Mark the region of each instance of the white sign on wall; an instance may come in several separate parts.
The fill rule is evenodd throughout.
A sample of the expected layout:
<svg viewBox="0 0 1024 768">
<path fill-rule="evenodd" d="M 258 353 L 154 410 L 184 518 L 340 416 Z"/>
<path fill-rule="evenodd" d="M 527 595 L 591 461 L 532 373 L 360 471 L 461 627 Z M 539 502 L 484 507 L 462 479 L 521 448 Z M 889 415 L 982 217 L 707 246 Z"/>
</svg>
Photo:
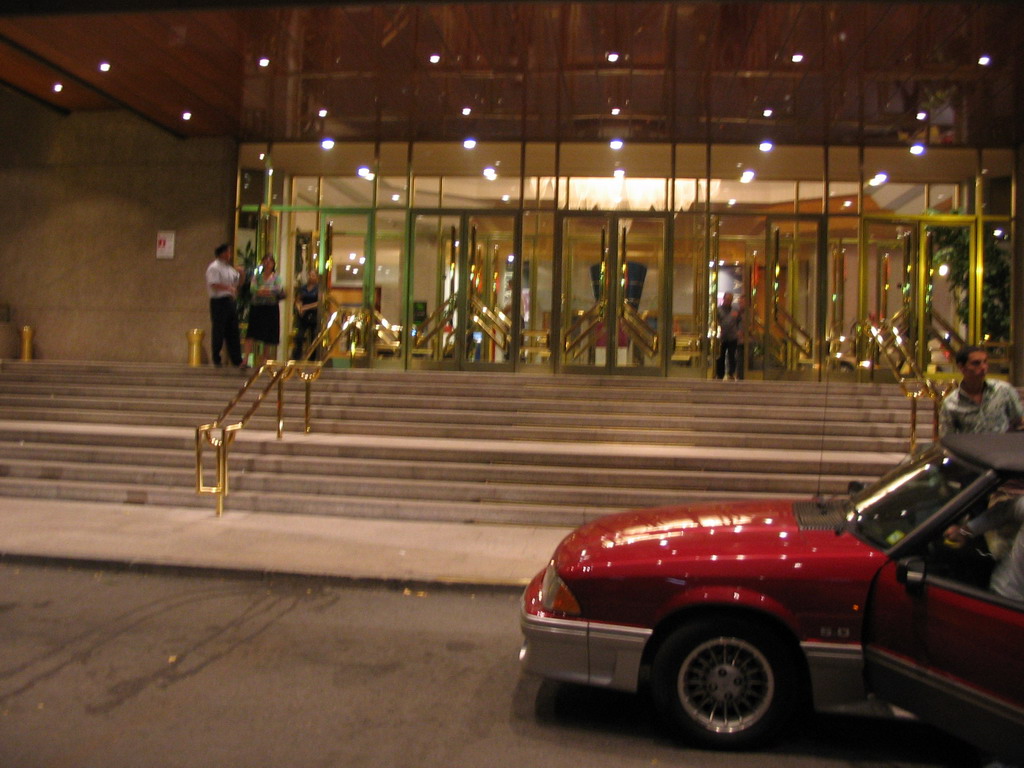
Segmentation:
<svg viewBox="0 0 1024 768">
<path fill-rule="evenodd" d="M 157 237 L 156 259 L 174 259 L 175 231 L 159 231 Z"/>
</svg>

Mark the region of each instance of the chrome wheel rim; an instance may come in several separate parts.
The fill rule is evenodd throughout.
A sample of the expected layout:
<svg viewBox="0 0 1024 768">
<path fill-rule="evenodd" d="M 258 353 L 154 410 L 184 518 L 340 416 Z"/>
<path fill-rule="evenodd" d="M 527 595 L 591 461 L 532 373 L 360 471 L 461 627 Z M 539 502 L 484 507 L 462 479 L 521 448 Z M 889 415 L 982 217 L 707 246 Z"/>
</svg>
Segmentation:
<svg viewBox="0 0 1024 768">
<path fill-rule="evenodd" d="M 677 688 L 680 702 L 687 715 L 709 731 L 717 733 L 738 733 L 750 728 L 764 717 L 773 701 L 775 684 L 773 672 L 767 659 L 753 644 L 736 637 L 718 637 L 706 641 L 696 647 L 688 654 L 680 668 Z"/>
</svg>

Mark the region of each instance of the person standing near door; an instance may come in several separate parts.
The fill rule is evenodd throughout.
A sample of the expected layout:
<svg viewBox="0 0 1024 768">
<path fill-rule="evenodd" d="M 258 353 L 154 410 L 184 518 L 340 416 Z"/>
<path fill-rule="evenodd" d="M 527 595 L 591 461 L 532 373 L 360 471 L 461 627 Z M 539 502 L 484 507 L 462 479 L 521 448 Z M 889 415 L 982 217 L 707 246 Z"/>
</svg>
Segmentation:
<svg viewBox="0 0 1024 768">
<path fill-rule="evenodd" d="M 722 302 L 718 309 L 719 342 L 720 346 L 719 353 L 716 363 L 716 378 L 737 380 L 738 376 L 737 359 L 737 351 L 742 330 L 743 309 L 741 305 L 734 303 L 732 293 L 727 292 L 723 296 Z"/>
<path fill-rule="evenodd" d="M 316 338 L 318 323 L 319 295 L 318 274 L 315 269 L 309 269 L 307 276 L 307 282 L 296 291 L 295 306 L 297 314 L 297 325 L 291 359 L 297 360 L 302 359 L 304 348 Z M 315 358 L 315 353 L 311 358 Z"/>
<path fill-rule="evenodd" d="M 241 353 L 241 346 L 236 303 L 237 290 L 244 271 L 232 264 L 233 256 L 230 245 L 225 243 L 218 246 L 215 250 L 215 258 L 206 268 L 206 283 L 209 300 L 211 323 L 211 360 L 215 366 L 221 367 L 222 346 L 226 343 L 228 356 L 232 365 L 244 369 Z"/>
</svg>

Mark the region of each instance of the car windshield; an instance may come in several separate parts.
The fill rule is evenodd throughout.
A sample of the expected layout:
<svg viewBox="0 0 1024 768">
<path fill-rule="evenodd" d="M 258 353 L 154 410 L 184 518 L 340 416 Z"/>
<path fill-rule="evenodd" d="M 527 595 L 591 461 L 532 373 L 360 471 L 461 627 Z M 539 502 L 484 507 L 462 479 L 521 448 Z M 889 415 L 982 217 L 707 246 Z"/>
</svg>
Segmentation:
<svg viewBox="0 0 1024 768">
<path fill-rule="evenodd" d="M 891 548 L 976 479 L 979 475 L 978 471 L 957 462 L 937 449 L 933 449 L 901 465 L 850 499 L 851 508 L 848 517 L 857 533 L 883 549 Z"/>
</svg>

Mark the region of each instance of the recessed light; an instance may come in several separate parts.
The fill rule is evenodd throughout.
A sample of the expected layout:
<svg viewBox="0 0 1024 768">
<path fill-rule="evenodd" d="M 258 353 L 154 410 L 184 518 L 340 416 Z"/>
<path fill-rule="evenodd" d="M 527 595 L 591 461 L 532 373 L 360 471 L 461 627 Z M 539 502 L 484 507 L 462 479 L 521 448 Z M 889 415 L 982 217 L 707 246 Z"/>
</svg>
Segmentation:
<svg viewBox="0 0 1024 768">
<path fill-rule="evenodd" d="M 615 169 L 613 172 L 613 176 L 617 179 L 622 179 L 625 177 L 626 173 L 624 169 Z"/>
<path fill-rule="evenodd" d="M 463 116 L 467 116 L 471 115 L 472 111 L 471 107 L 464 107 L 462 110 L 462 114 Z"/>
<path fill-rule="evenodd" d="M 745 184 L 753 181 L 755 177 L 755 173 L 752 169 L 744 170 L 740 177 L 740 182 Z"/>
<path fill-rule="evenodd" d="M 370 178 L 372 174 L 371 169 L 366 166 L 362 166 L 357 169 L 357 175 L 363 178 Z"/>
<path fill-rule="evenodd" d="M 765 108 L 762 113 L 763 117 L 769 118 L 772 117 L 773 113 L 773 109 L 771 108 Z"/>
<path fill-rule="evenodd" d="M 61 82 L 60 84 L 59 82 L 54 84 L 52 88 L 53 92 L 58 93 L 62 92 L 62 91 L 64 87 Z"/>
<path fill-rule="evenodd" d="M 261 57 L 258 61 L 258 65 L 263 68 L 269 67 L 270 63 L 270 59 L 267 57 Z"/>
<path fill-rule="evenodd" d="M 328 150 L 333 149 L 335 145 L 335 141 L 331 137 L 326 137 L 321 140 L 320 145 L 324 150 Z"/>
<path fill-rule="evenodd" d="M 318 112 L 318 116 L 321 118 L 325 118 L 328 114 L 328 110 L 324 108 L 321 108 Z"/>
<path fill-rule="evenodd" d="M 610 141 L 609 146 L 612 150 L 619 150 L 623 147 L 624 143 L 621 139 L 614 139 Z"/>
<path fill-rule="evenodd" d="M 440 54 L 433 54 L 429 56 L 429 63 L 436 64 L 440 62 L 441 58 Z"/>
<path fill-rule="evenodd" d="M 611 114 L 614 116 L 620 115 L 621 109 L 617 107 L 615 107 L 611 109 Z"/>
<path fill-rule="evenodd" d="M 488 167 L 484 169 L 483 174 L 487 179 L 492 181 L 497 178 L 497 173 L 494 167 Z"/>
<path fill-rule="evenodd" d="M 916 115 L 916 119 L 919 121 L 926 121 L 928 116 L 926 111 L 919 111 Z"/>
<path fill-rule="evenodd" d="M 606 52 L 606 60 L 610 63 L 616 63 L 619 59 L 619 53 L 615 52 Z"/>
<path fill-rule="evenodd" d="M 794 53 L 791 57 L 791 61 L 794 63 L 801 63 L 804 59 L 804 54 L 797 52 L 799 53 Z"/>
<path fill-rule="evenodd" d="M 104 61 L 99 64 L 99 70 L 102 72 L 109 72 L 111 68 L 111 63 Z"/>
<path fill-rule="evenodd" d="M 981 55 L 978 60 L 978 64 L 982 66 L 989 66 L 992 62 L 992 58 L 988 55 Z"/>
<path fill-rule="evenodd" d="M 184 111 L 182 114 L 182 120 L 187 121 L 191 120 L 193 114 L 189 111 Z"/>
<path fill-rule="evenodd" d="M 477 142 L 474 138 L 470 137 L 465 139 L 463 143 L 464 148 L 468 149 L 472 149 L 476 147 Z"/>
<path fill-rule="evenodd" d="M 911 154 L 916 155 L 920 155 L 924 154 L 925 150 L 925 146 L 921 143 L 916 143 L 911 146 L 909 150 Z"/>
<path fill-rule="evenodd" d="M 766 153 L 772 151 L 774 147 L 773 143 L 769 140 L 763 140 L 759 145 L 759 150 Z"/>
<path fill-rule="evenodd" d="M 882 172 L 878 172 L 874 177 L 869 180 L 868 185 L 877 187 L 882 185 L 888 181 L 888 177 L 886 173 Z"/>
</svg>

